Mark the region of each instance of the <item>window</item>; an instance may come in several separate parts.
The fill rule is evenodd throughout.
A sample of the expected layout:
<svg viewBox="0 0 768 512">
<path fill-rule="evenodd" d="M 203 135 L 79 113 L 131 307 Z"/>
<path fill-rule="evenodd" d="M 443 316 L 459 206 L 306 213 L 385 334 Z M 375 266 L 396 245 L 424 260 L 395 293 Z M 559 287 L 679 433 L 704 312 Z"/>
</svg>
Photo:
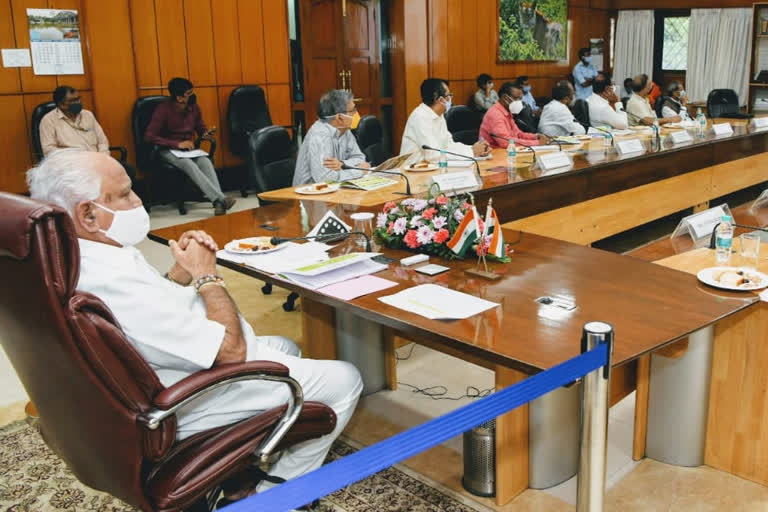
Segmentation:
<svg viewBox="0 0 768 512">
<path fill-rule="evenodd" d="M 689 27 L 689 17 L 665 17 L 663 28 L 663 43 L 662 70 L 687 70 L 688 33 Z"/>
</svg>

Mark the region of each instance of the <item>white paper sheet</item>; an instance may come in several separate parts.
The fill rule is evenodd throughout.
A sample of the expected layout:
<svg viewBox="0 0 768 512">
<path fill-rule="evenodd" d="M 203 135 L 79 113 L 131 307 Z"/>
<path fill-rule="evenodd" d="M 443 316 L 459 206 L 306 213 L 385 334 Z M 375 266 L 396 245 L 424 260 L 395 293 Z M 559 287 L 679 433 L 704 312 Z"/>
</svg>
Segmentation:
<svg viewBox="0 0 768 512">
<path fill-rule="evenodd" d="M 433 320 L 465 319 L 500 305 L 471 295 L 433 284 L 426 284 L 409 288 L 390 296 L 380 297 L 378 300 L 397 308 L 420 315 Z"/>
<path fill-rule="evenodd" d="M 252 254 L 238 254 L 230 253 L 222 249 L 217 252 L 217 257 L 224 260 L 246 265 L 261 271 L 274 274 L 330 259 L 326 253 L 332 246 L 316 242 L 310 242 L 302 244 L 291 242 L 285 242 L 286 247 L 280 250 L 263 254 L 256 253 Z"/>
<path fill-rule="evenodd" d="M 2 49 L 2 57 L 3 67 L 9 68 L 14 67 L 32 67 L 30 51 L 26 49 Z"/>
<path fill-rule="evenodd" d="M 297 268 L 281 272 L 279 276 L 297 283 L 310 289 L 315 289 L 349 280 L 358 277 L 375 273 L 385 269 L 389 266 L 370 260 L 379 253 L 353 253 L 330 259 L 325 262 Z"/>
<path fill-rule="evenodd" d="M 188 150 L 181 150 L 171 149 L 170 152 L 175 156 L 179 158 L 195 158 L 199 157 L 208 156 L 208 153 L 205 151 L 200 149 Z"/>
</svg>

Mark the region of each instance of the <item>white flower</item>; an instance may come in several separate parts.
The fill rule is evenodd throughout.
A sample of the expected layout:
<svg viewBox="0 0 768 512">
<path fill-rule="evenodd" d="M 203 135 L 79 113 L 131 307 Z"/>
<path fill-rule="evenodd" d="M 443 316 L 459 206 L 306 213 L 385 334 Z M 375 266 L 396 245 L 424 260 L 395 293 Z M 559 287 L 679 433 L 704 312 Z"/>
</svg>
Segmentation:
<svg viewBox="0 0 768 512">
<path fill-rule="evenodd" d="M 422 217 L 419 215 L 417 215 L 411 218 L 410 227 L 412 228 L 416 228 L 422 225 L 423 223 Z"/>
<path fill-rule="evenodd" d="M 393 229 L 393 233 L 397 235 L 401 235 L 406 232 L 407 224 L 407 219 L 404 217 L 400 217 L 394 222 Z"/>
<path fill-rule="evenodd" d="M 433 239 L 434 235 L 434 231 L 430 227 L 426 226 L 420 226 L 417 232 L 417 241 L 423 245 L 431 243 Z"/>
<path fill-rule="evenodd" d="M 463 220 L 464 216 L 464 215 L 460 210 L 456 210 L 454 213 L 454 218 L 457 222 L 461 222 Z"/>
<path fill-rule="evenodd" d="M 433 219 L 433 224 L 434 228 L 438 230 L 445 226 L 447 224 L 447 220 L 445 216 L 438 216 Z"/>
<path fill-rule="evenodd" d="M 423 199 L 416 199 L 412 202 L 414 211 L 421 211 L 425 209 L 428 205 L 427 201 Z"/>
<path fill-rule="evenodd" d="M 387 220 L 387 214 L 386 214 L 382 212 L 377 215 L 377 222 L 376 224 L 377 228 L 382 228 L 386 226 Z"/>
</svg>

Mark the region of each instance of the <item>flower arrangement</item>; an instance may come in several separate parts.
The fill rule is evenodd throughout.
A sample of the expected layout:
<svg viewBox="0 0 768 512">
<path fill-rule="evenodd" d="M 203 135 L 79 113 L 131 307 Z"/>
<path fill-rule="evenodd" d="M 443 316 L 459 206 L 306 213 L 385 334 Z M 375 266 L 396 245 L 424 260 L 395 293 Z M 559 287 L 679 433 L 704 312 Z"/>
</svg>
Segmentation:
<svg viewBox="0 0 768 512">
<path fill-rule="evenodd" d="M 407 198 L 398 203 L 387 202 L 377 217 L 374 235 L 386 247 L 433 255 L 448 259 L 463 259 L 469 252 L 452 250 L 448 243 L 454 236 L 468 214 L 474 217 L 472 204 L 468 201 L 469 197 L 465 195 L 450 198 L 439 192 L 434 198 L 430 194 L 426 199 L 418 198 Z M 491 242 L 491 235 L 486 235 L 481 246 L 475 235 L 470 241 L 472 245 L 472 254 L 480 255 L 484 250 L 489 259 L 500 261 L 508 261 L 505 248 L 502 257 L 496 257 L 488 252 Z M 482 218 L 476 218 L 480 232 L 484 232 L 484 224 Z M 472 224 L 473 234 L 476 227 Z"/>
</svg>

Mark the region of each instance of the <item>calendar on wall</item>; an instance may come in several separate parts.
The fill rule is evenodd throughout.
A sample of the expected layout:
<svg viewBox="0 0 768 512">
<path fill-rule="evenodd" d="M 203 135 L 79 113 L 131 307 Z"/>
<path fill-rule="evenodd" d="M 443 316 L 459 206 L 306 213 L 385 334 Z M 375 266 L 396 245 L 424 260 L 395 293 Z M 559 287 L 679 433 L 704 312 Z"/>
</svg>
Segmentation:
<svg viewBox="0 0 768 512">
<path fill-rule="evenodd" d="M 74 10 L 40 9 L 27 9 L 30 38 L 30 45 L 34 75 L 60 75 L 84 74 L 78 12 Z"/>
</svg>

